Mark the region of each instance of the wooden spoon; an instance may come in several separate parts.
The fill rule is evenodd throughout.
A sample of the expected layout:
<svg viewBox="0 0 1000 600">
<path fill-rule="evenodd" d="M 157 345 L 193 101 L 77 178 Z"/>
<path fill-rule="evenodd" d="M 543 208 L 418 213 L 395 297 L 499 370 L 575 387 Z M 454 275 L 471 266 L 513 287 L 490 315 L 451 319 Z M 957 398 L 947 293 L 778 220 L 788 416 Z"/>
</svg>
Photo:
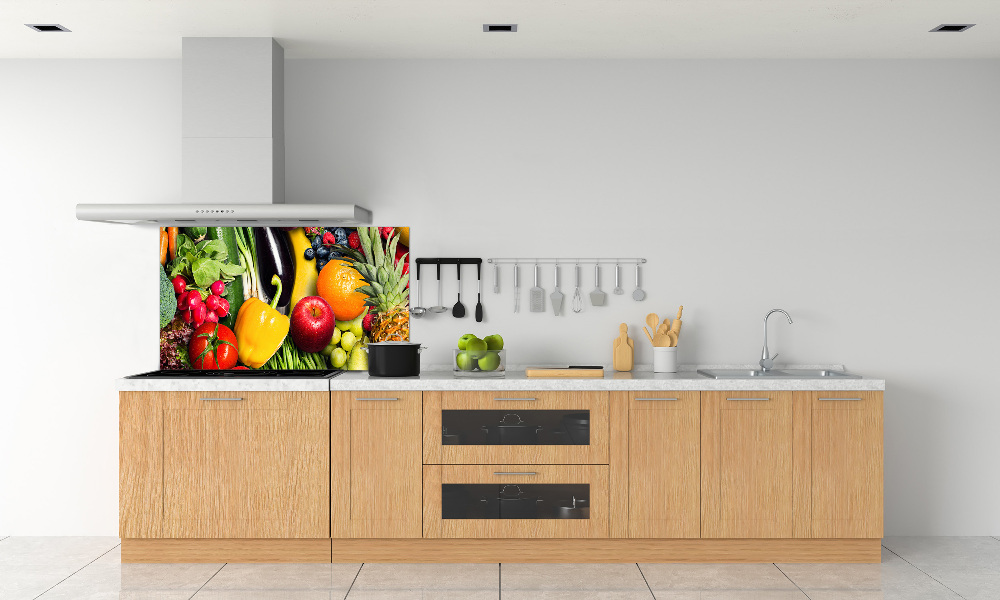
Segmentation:
<svg viewBox="0 0 1000 600">
<path fill-rule="evenodd" d="M 676 347 L 678 340 L 678 334 L 673 331 L 668 331 L 665 335 L 670 339 L 669 347 Z"/>
<path fill-rule="evenodd" d="M 646 317 L 646 324 L 650 327 L 651 331 L 656 332 L 659 324 L 659 317 L 654 313 L 649 313 Z"/>
<path fill-rule="evenodd" d="M 670 341 L 665 324 L 661 324 L 653 337 L 653 345 L 657 347 L 665 347 L 669 346 Z"/>
<path fill-rule="evenodd" d="M 643 329 L 647 336 L 651 344 L 655 346 L 653 339 L 653 338 L 650 333 L 648 328 L 644 326 Z"/>
</svg>

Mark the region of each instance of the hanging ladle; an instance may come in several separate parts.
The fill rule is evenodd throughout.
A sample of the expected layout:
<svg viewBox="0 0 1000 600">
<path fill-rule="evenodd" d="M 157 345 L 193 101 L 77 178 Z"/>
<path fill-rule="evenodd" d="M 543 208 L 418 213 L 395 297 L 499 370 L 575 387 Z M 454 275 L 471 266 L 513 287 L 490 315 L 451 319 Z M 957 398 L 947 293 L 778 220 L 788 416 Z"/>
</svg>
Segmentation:
<svg viewBox="0 0 1000 600">
<path fill-rule="evenodd" d="M 411 306 L 410 311 L 411 315 L 416 318 L 422 317 L 426 312 L 426 308 L 419 306 L 420 286 L 420 265 L 419 261 L 416 265 L 416 274 L 417 282 L 414 297 L 414 302 L 415 306 Z"/>
<path fill-rule="evenodd" d="M 448 308 L 442 305 L 442 297 L 443 287 L 441 277 L 441 264 L 437 263 L 437 273 L 438 295 L 437 305 L 429 308 L 429 310 L 435 313 L 443 313 L 448 311 Z"/>
</svg>

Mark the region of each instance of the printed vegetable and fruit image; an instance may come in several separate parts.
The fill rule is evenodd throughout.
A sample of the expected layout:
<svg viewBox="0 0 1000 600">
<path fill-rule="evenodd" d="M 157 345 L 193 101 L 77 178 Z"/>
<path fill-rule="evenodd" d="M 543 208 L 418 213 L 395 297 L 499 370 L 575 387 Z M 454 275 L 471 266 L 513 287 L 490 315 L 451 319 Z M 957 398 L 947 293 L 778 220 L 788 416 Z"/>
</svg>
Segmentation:
<svg viewBox="0 0 1000 600">
<path fill-rule="evenodd" d="M 160 229 L 159 247 L 160 275 L 160 369 L 333 369 L 367 370 L 367 344 L 372 341 L 409 341 L 409 227 L 323 228 L 170 227 Z"/>
</svg>

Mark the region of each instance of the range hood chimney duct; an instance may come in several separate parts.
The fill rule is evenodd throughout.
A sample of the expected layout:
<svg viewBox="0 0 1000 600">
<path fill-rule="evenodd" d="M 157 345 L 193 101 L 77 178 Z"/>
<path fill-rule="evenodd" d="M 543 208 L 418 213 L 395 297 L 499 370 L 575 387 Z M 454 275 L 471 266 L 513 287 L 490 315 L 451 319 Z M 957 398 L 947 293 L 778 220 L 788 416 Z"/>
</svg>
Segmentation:
<svg viewBox="0 0 1000 600">
<path fill-rule="evenodd" d="M 175 204 L 77 204 L 77 219 L 94 221 L 167 225 L 207 224 L 224 226 L 299 225 L 366 225 L 371 223 L 372 212 L 352 204 L 285 204 L 284 147 L 284 49 L 272 37 L 234 38 L 193 37 L 182 39 L 182 199 Z"/>
</svg>

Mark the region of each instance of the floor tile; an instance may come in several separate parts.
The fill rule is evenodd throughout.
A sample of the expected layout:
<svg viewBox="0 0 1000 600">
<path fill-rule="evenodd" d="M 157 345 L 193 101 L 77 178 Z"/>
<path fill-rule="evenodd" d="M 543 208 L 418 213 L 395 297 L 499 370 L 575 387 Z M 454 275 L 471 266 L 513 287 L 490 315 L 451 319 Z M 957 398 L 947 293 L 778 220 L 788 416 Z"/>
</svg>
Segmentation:
<svg viewBox="0 0 1000 600">
<path fill-rule="evenodd" d="M 995 600 L 1000 599 L 1000 571 L 989 571 L 977 568 L 973 569 L 962 569 L 936 567 L 926 572 L 928 575 L 967 600 Z"/>
<path fill-rule="evenodd" d="M 109 551 L 119 544 L 119 539 L 114 537 L 26 537 L 14 536 L 0 543 L 0 566 L 57 565 L 79 569 Z"/>
<path fill-rule="evenodd" d="M 121 573 L 120 579 L 122 592 L 157 591 L 188 591 L 192 593 L 206 584 L 223 565 L 219 564 L 195 563 L 161 564 L 147 564 L 129 563 L 120 565 Z"/>
<path fill-rule="evenodd" d="M 384 564 L 365 563 L 358 573 L 348 598 L 352 600 L 384 599 L 389 600 L 457 600 L 465 598 L 472 600 L 496 599 L 499 595 L 499 564 Z"/>
<path fill-rule="evenodd" d="M 633 563 L 619 564 L 546 564 L 504 563 L 501 567 L 501 595 L 506 600 L 538 599 L 543 600 L 596 600 L 600 599 L 617 600 L 649 600 L 653 597 L 637 566 Z"/>
<path fill-rule="evenodd" d="M 702 592 L 698 600 L 810 600 L 808 596 L 799 590 L 715 590 Z M 656 592 L 656 599 L 669 598 L 668 596 L 661 596 L 661 592 Z"/>
<path fill-rule="evenodd" d="M 207 590 L 203 589 L 193 596 L 192 600 L 334 600 L 342 600 L 348 590 L 339 591 L 323 590 L 284 590 L 276 589 L 254 590 Z"/>
<path fill-rule="evenodd" d="M 660 592 L 677 591 L 752 591 L 775 590 L 798 591 L 796 587 L 775 565 L 768 563 L 734 564 L 689 564 L 667 563 L 643 563 L 639 566 L 649 586 L 658 597 Z"/>
<path fill-rule="evenodd" d="M 906 561 L 923 570 L 933 567 L 950 567 L 963 569 L 980 568 L 1000 571 L 1000 544 L 993 537 L 891 537 L 883 539 L 883 545 Z"/>
<path fill-rule="evenodd" d="M 16 566 L 0 565 L 0 597 L 4 600 L 31 600 L 57 584 L 73 574 L 80 567 L 65 565 L 51 564 L 49 565 L 22 565 Z"/>
<path fill-rule="evenodd" d="M 220 590 L 316 590 L 339 591 L 342 598 L 351 586 L 362 565 L 358 564 L 227 564 L 204 586 L 203 591 Z"/>
<path fill-rule="evenodd" d="M 854 590 L 868 590 L 877 591 L 882 589 L 882 564 L 817 564 L 797 563 L 775 565 L 796 585 L 807 592 L 815 590 L 837 590 L 841 591 Z"/>
</svg>

